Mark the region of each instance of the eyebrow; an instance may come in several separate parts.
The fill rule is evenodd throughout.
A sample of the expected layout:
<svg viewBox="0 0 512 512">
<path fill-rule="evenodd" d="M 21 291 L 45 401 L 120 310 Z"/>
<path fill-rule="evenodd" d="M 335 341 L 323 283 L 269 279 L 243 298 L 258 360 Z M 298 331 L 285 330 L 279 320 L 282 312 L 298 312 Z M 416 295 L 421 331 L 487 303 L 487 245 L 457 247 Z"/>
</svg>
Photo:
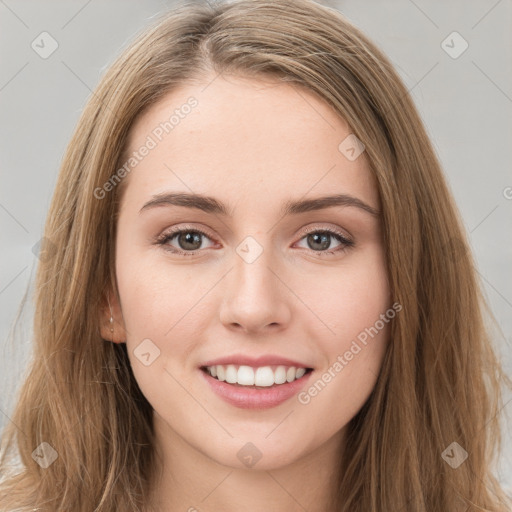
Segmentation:
<svg viewBox="0 0 512 512">
<path fill-rule="evenodd" d="M 207 213 L 212 213 L 224 216 L 232 216 L 233 208 L 228 208 L 225 204 L 210 196 L 198 194 L 184 193 L 161 193 L 153 196 L 151 200 L 145 203 L 138 213 L 140 214 L 144 211 L 158 207 L 167 206 L 177 206 L 201 210 Z M 333 195 L 303 200 L 289 200 L 283 206 L 281 212 L 282 216 L 299 214 L 312 211 L 325 209 L 336 206 L 349 207 L 356 207 L 378 218 L 381 215 L 379 211 L 356 197 L 346 194 Z"/>
</svg>

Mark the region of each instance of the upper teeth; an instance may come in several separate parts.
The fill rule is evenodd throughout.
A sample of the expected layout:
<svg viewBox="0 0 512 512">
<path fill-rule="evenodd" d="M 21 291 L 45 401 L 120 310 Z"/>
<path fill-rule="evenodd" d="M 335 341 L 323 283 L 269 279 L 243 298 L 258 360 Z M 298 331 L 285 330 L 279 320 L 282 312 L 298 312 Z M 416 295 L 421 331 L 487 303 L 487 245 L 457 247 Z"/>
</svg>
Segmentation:
<svg viewBox="0 0 512 512">
<path fill-rule="evenodd" d="M 249 366 L 242 365 L 238 366 L 232 365 L 217 365 L 205 367 L 211 376 L 216 378 L 221 381 L 225 381 L 229 383 L 251 386 L 271 386 L 275 384 L 282 384 L 286 382 L 291 382 L 303 376 L 306 372 L 306 368 L 298 368 L 294 367 L 278 366 L 273 370 L 271 366 L 267 366 L 254 368 Z"/>
</svg>

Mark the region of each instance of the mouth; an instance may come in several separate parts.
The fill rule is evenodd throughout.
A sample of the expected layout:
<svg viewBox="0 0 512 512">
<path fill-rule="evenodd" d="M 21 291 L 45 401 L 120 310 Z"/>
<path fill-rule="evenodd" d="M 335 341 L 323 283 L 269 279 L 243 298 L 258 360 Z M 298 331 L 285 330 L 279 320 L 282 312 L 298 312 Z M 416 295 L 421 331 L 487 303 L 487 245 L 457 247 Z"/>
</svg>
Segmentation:
<svg viewBox="0 0 512 512">
<path fill-rule="evenodd" d="M 221 365 L 203 366 L 199 368 L 210 377 L 220 382 L 226 383 L 238 388 L 259 389 L 263 389 L 276 388 L 296 381 L 303 378 L 314 370 L 312 368 L 281 365 L 271 365 L 255 367 L 244 365 Z"/>
</svg>

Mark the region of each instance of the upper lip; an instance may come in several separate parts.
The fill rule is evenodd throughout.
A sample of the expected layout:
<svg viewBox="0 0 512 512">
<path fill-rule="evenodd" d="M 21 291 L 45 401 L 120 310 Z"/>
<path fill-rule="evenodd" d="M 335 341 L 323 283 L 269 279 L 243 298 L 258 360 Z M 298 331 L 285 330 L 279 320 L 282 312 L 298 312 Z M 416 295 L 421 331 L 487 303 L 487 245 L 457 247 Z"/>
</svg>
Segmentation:
<svg viewBox="0 0 512 512">
<path fill-rule="evenodd" d="M 200 365 L 202 367 L 220 365 L 244 365 L 254 367 L 260 367 L 274 365 L 293 366 L 299 368 L 312 368 L 311 366 L 288 358 L 270 354 L 261 356 L 256 358 L 241 354 L 236 354 L 207 361 Z"/>
</svg>

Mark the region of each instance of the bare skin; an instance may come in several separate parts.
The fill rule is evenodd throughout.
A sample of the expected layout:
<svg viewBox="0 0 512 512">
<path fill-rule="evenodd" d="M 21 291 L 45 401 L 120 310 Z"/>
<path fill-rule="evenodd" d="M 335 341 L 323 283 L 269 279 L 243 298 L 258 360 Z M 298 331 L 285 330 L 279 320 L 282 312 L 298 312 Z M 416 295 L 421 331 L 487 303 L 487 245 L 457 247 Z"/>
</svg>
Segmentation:
<svg viewBox="0 0 512 512">
<path fill-rule="evenodd" d="M 286 84 L 236 77 L 218 77 L 205 88 L 208 81 L 174 90 L 140 117 L 130 132 L 131 151 L 141 147 L 155 128 L 192 96 L 199 102 L 130 172 L 121 206 L 116 243 L 116 269 L 120 302 L 110 297 L 115 322 L 114 343 L 126 342 L 134 375 L 153 408 L 157 447 L 165 462 L 161 478 L 155 479 L 150 509 L 160 512 L 264 510 L 326 512 L 343 452 L 346 425 L 362 407 L 374 387 L 389 339 L 387 322 L 349 361 L 344 357 L 358 335 L 371 326 L 391 307 L 379 217 L 355 205 L 341 205 L 282 216 L 284 202 L 340 194 L 353 196 L 375 210 L 381 210 L 378 192 L 364 152 L 352 162 L 338 147 L 351 132 L 345 121 L 311 92 Z M 330 369 L 331 380 L 316 393 L 297 395 L 274 407 L 259 410 L 243 409 L 227 403 L 211 390 L 199 368 L 205 361 L 235 353 L 255 356 L 271 354 L 298 360 L 313 368 L 305 392 Z M 211 196 L 226 205 L 229 216 L 170 204 L 143 208 L 155 195 L 168 192 L 196 193 Z M 208 235 L 197 234 L 197 249 L 181 243 L 179 235 L 159 245 L 155 239 L 175 227 L 192 233 L 198 228 Z M 236 251 L 247 236 L 255 240 L 263 252 L 250 264 Z M 150 351 L 160 350 L 158 357 L 146 366 L 134 352 L 144 339 L 150 339 Z M 262 456 L 251 468 L 237 455 L 250 441 Z M 353 242 L 351 247 L 325 231 L 334 229 Z M 332 369 L 341 356 L 346 363 L 341 371 Z M 106 339 L 112 339 L 106 320 L 101 328 Z"/>
</svg>

